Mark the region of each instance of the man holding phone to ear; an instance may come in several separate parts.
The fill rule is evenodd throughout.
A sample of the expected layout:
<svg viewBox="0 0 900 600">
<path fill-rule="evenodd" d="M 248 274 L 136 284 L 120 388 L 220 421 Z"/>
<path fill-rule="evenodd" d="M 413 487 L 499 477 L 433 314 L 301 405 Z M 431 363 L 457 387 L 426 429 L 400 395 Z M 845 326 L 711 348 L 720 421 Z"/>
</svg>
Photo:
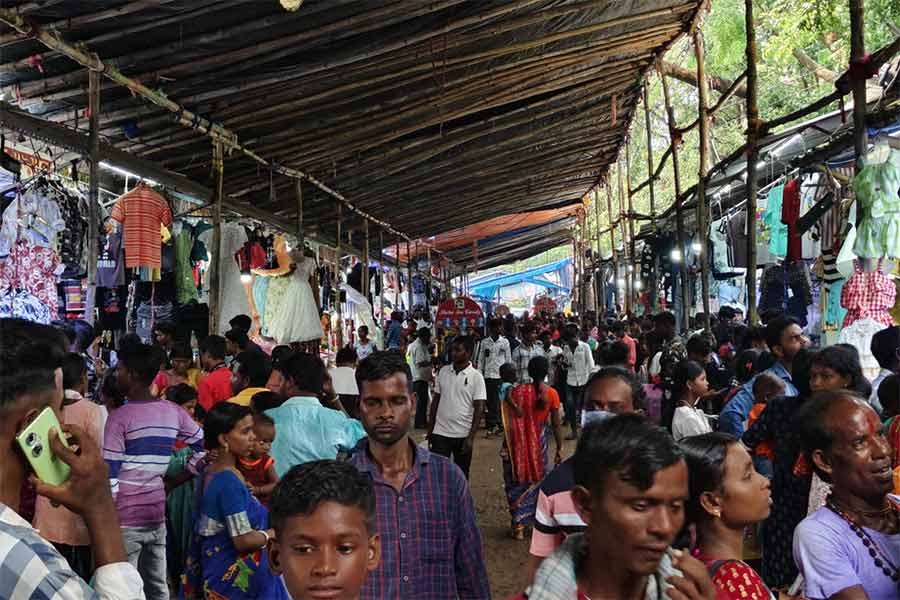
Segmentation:
<svg viewBox="0 0 900 600">
<path fill-rule="evenodd" d="M 4 450 L 0 454 L 0 598 L 48 600 L 80 600 L 84 599 L 131 600 L 144 598 L 142 582 L 136 570 L 128 563 L 115 506 L 110 491 L 106 464 L 95 444 L 79 444 L 86 432 L 75 426 L 62 426 L 63 432 L 49 431 L 49 450 L 71 467 L 69 478 L 58 487 L 34 480 L 37 493 L 83 517 L 90 533 L 95 565 L 93 590 L 75 574 L 54 547 L 40 536 L 18 513 L 20 491 L 31 470 L 29 463 L 18 447 L 15 436 L 47 407 L 58 409 L 62 401 L 61 368 L 65 345 L 58 331 L 50 327 L 15 319 L 0 319 L 0 444 Z M 68 435 L 70 445 L 78 451 L 66 448 L 57 435 Z"/>
</svg>

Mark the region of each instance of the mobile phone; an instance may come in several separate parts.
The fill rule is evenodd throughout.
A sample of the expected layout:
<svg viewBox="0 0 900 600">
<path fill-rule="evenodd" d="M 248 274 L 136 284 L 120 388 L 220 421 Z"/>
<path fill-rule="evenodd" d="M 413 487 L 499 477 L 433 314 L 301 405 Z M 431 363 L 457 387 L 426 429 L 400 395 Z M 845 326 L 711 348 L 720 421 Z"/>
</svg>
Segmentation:
<svg viewBox="0 0 900 600">
<path fill-rule="evenodd" d="M 52 408 L 48 406 L 17 436 L 17 440 L 25 456 L 38 478 L 46 483 L 53 485 L 59 485 L 66 481 L 70 474 L 70 467 L 52 452 L 49 440 L 49 432 L 53 427 L 58 432 L 63 443 L 68 447 L 68 443 L 63 433 L 55 413 Z"/>
</svg>

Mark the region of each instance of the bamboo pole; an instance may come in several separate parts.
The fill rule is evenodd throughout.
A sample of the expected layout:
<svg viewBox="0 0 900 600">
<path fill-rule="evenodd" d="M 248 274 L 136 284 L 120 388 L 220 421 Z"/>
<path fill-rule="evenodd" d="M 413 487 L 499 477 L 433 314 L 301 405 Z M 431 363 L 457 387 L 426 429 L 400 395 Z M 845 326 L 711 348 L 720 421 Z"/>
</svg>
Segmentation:
<svg viewBox="0 0 900 600">
<path fill-rule="evenodd" d="M 210 273 L 209 308 L 209 330 L 211 334 L 219 334 L 219 312 L 221 304 L 221 278 L 222 246 L 221 231 L 224 170 L 224 148 L 221 140 L 215 140 L 213 146 L 213 161 L 216 184 L 213 202 L 213 232 L 212 236 L 213 254 Z"/>
<path fill-rule="evenodd" d="M 851 79 L 853 103 L 854 143 L 857 173 L 861 167 L 861 160 L 866 155 L 868 139 L 867 137 L 866 118 L 867 103 L 866 96 L 866 79 L 860 75 Z M 851 49 L 850 54 L 850 60 L 851 66 L 860 64 L 864 58 L 865 52 L 864 0 L 850 0 Z M 862 204 L 857 202 L 857 222 L 862 218 Z"/>
<path fill-rule="evenodd" d="M 647 138 L 647 154 L 648 174 L 653 172 L 652 130 L 650 117 L 649 102 L 649 82 L 645 82 L 643 89 L 643 99 L 645 118 L 645 126 Z M 659 287 L 659 256 L 654 252 L 654 265 L 649 279 L 650 281 L 649 286 L 654 292 L 649 299 L 649 305 L 651 312 L 656 312 L 658 305 L 658 298 L 659 294 L 655 292 Z M 649 182 L 650 209 L 651 223 L 651 231 L 655 234 L 657 231 L 656 221 L 655 192 L 654 179 L 651 175 Z"/>
<path fill-rule="evenodd" d="M 412 259 L 410 251 L 410 243 L 407 239 L 406 246 L 407 268 L 407 296 L 408 300 L 407 309 L 407 314 L 411 319 L 413 310 L 413 289 L 412 280 L 413 276 L 412 265 Z"/>
<path fill-rule="evenodd" d="M 618 282 L 620 274 L 619 261 L 619 256 L 616 243 L 616 238 L 615 233 L 616 225 L 613 221 L 612 216 L 612 192 L 610 182 L 607 181 L 606 189 L 607 193 L 607 209 L 610 226 L 610 236 L 612 248 L 613 274 L 615 283 L 614 290 L 614 304 L 618 306 L 619 302 Z"/>
<path fill-rule="evenodd" d="M 615 164 L 616 168 L 618 183 L 619 221 L 621 230 L 621 236 L 623 244 L 623 251 L 625 266 L 625 273 L 626 289 L 632 279 L 627 267 L 629 251 L 628 246 L 628 239 L 627 220 L 625 214 L 625 202 L 622 175 L 622 165 L 621 161 L 618 157 Z M 614 266 L 614 284 L 617 313 L 621 309 L 628 313 L 630 306 L 627 294 L 624 299 L 620 297 L 618 290 L 618 280 L 615 275 L 618 269 L 618 263 Z"/>
<path fill-rule="evenodd" d="M 364 241 L 363 256 L 362 283 L 363 295 L 368 301 L 372 302 L 372 298 L 369 297 L 370 287 L 369 254 L 369 221 L 364 219 Z"/>
<path fill-rule="evenodd" d="M 341 299 L 341 280 L 344 273 L 342 273 L 342 249 L 342 238 L 343 204 L 337 203 L 336 244 L 336 258 L 337 264 L 336 273 L 337 295 L 335 300 L 337 317 L 336 333 L 337 349 L 343 348 L 343 330 L 344 326 L 343 319 L 343 309 Z"/>
<path fill-rule="evenodd" d="M 430 316 L 430 309 L 431 303 L 427 300 L 433 293 L 432 282 L 433 284 L 432 271 L 431 252 L 431 248 L 427 246 L 426 250 L 427 268 L 427 282 L 426 305 L 426 311 Z"/>
<path fill-rule="evenodd" d="M 638 274 L 638 263 L 636 255 L 636 247 L 634 230 L 633 205 L 633 199 L 628 189 L 630 185 L 630 140 L 626 138 L 625 145 L 625 186 L 628 212 L 629 244 L 629 252 L 631 264 L 628 267 L 631 277 L 631 283 L 630 290 L 626 290 L 628 299 L 631 304 L 632 310 L 635 310 L 635 304 L 639 297 L 635 290 L 636 286 L 635 281 Z M 649 289 L 646 291 L 651 295 L 657 293 L 657 290 Z M 625 284 L 628 285 L 628 279 Z"/>
<path fill-rule="evenodd" d="M 708 148 L 709 142 L 709 122 L 707 112 L 708 106 L 707 102 L 708 92 L 705 69 L 705 57 L 703 37 L 699 29 L 694 32 L 694 44 L 697 63 L 698 91 L 699 138 L 699 168 L 697 190 L 697 214 L 700 249 L 699 257 L 700 263 L 702 298 L 704 314 L 704 326 L 707 331 L 711 331 L 709 300 L 709 287 L 707 255 L 708 221 L 708 202 L 706 197 Z"/>
<path fill-rule="evenodd" d="M 662 86 L 669 130 L 675 193 L 676 229 L 677 248 L 682 257 L 679 266 L 679 273 L 681 281 L 682 315 L 681 323 L 683 331 L 687 331 L 689 326 L 691 290 L 687 264 L 687 257 L 685 251 L 686 243 L 684 223 L 683 204 L 681 196 L 681 187 L 680 166 L 678 152 L 678 147 L 680 143 L 680 134 L 677 128 L 675 113 L 671 101 L 670 93 L 666 77 L 661 77 Z"/>
<path fill-rule="evenodd" d="M 753 9 L 753 0 L 745 0 L 747 83 L 746 109 L 747 117 L 747 161 L 746 166 L 747 174 L 746 195 L 747 258 L 746 284 L 747 288 L 747 318 L 750 325 L 758 325 L 758 315 L 756 298 L 757 268 L 756 233 L 757 191 L 758 185 L 756 167 L 758 160 L 758 142 L 761 123 L 759 118 L 758 103 L 757 45 Z"/>
<path fill-rule="evenodd" d="M 379 252 L 378 256 L 379 260 L 379 277 L 378 281 L 380 288 L 380 316 L 377 322 L 383 329 L 384 321 L 384 298 L 385 294 L 384 277 L 384 252 L 385 248 L 384 243 L 384 234 L 383 229 L 379 228 Z M 372 331 L 373 335 L 376 333 Z"/>
<path fill-rule="evenodd" d="M 595 270 L 594 279 L 594 288 L 597 290 L 595 294 L 595 303 L 598 316 L 602 316 L 606 310 L 605 294 L 603 292 L 603 282 L 602 280 L 603 266 L 601 250 L 600 203 L 600 197 L 598 188 L 594 188 L 592 192 L 593 196 L 595 212 L 596 255 L 595 264 L 599 265 L 599 268 Z"/>
<path fill-rule="evenodd" d="M 295 180 L 297 204 L 297 228 L 298 246 L 301 252 L 304 250 L 305 243 L 304 220 L 304 210 L 303 187 L 302 180 L 300 179 Z"/>
<path fill-rule="evenodd" d="M 85 319 L 93 325 L 95 316 L 98 249 L 99 189 L 100 138 L 99 133 L 100 89 L 100 73 L 93 71 L 89 71 L 89 105 L 90 109 L 89 122 L 90 172 L 88 203 L 88 225 L 87 296 L 85 306 Z"/>
</svg>

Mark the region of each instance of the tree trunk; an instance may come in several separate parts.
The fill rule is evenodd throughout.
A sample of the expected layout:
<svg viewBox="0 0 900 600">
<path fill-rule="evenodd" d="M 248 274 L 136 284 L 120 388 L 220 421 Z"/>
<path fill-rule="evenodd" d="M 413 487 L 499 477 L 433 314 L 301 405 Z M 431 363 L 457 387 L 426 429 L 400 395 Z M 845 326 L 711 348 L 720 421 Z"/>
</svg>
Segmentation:
<svg viewBox="0 0 900 600">
<path fill-rule="evenodd" d="M 661 66 L 661 70 L 663 74 L 669 76 L 696 87 L 698 87 L 698 80 L 695 72 L 666 61 L 662 61 Z M 707 75 L 709 86 L 719 92 L 724 93 L 729 90 L 733 82 L 720 77 Z M 733 93 L 742 98 L 746 98 L 746 85 L 739 85 Z"/>
</svg>

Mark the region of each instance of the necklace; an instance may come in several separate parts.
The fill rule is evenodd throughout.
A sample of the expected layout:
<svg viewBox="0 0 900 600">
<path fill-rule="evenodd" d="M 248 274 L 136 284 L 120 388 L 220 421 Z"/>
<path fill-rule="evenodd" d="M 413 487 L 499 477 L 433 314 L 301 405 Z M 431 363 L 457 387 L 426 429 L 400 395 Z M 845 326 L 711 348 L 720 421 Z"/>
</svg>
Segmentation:
<svg viewBox="0 0 900 600">
<path fill-rule="evenodd" d="M 892 580 L 900 587 L 900 570 L 887 555 L 881 549 L 872 537 L 867 533 L 863 527 L 858 524 L 853 516 L 841 509 L 834 502 L 830 495 L 826 501 L 826 506 L 848 523 L 849 527 L 860 540 L 866 548 L 876 567 L 880 569 L 884 575 Z M 889 510 L 895 510 L 895 506 L 891 505 Z"/>
</svg>

